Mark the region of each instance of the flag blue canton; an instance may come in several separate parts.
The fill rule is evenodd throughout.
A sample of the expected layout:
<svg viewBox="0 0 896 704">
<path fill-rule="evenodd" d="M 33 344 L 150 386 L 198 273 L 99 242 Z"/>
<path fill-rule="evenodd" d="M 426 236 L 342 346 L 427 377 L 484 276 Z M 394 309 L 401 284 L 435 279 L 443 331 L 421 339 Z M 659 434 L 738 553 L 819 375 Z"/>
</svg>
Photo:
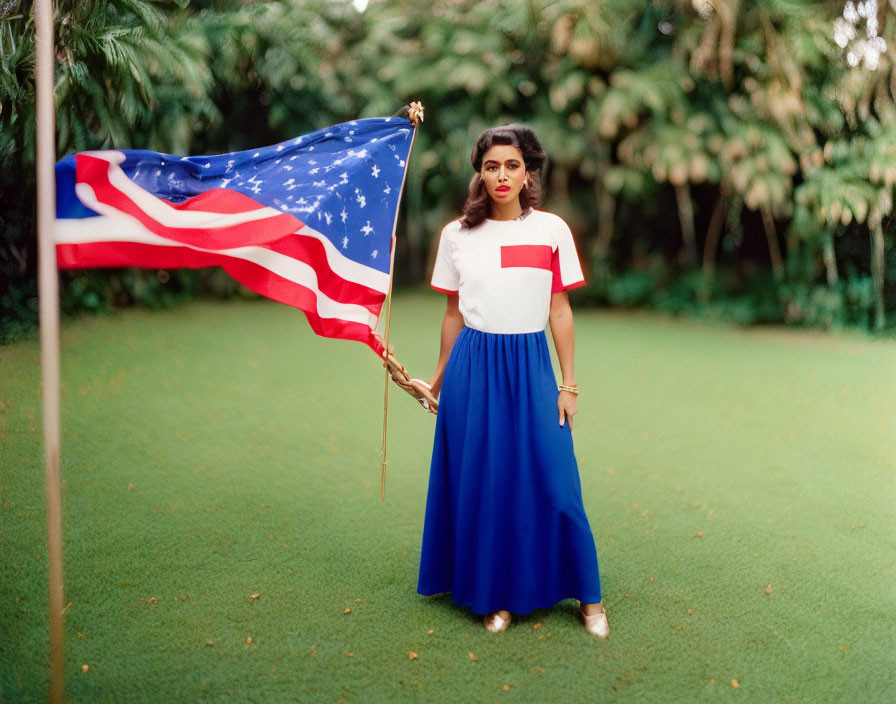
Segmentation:
<svg viewBox="0 0 896 704">
<path fill-rule="evenodd" d="M 121 168 L 130 179 L 146 190 L 172 203 L 180 203 L 212 188 L 222 188 L 241 193 L 261 204 L 292 215 L 328 238 L 344 257 L 383 272 L 389 272 L 389 255 L 393 224 L 413 135 L 413 123 L 406 118 L 389 117 L 361 119 L 325 128 L 269 147 L 217 155 L 177 157 L 144 150 L 127 150 Z"/>
</svg>

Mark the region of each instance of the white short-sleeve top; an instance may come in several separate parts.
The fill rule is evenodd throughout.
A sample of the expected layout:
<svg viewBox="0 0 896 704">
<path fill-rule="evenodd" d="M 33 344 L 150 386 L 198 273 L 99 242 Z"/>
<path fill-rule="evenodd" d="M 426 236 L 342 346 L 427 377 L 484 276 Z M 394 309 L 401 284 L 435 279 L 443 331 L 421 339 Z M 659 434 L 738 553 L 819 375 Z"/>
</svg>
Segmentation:
<svg viewBox="0 0 896 704">
<path fill-rule="evenodd" d="M 560 217 L 543 211 L 531 210 L 523 218 L 510 221 L 486 220 L 475 228 L 463 229 L 459 221 L 454 221 L 443 227 L 431 282 L 433 288 L 444 293 L 459 293 L 459 308 L 466 326 L 485 332 L 506 334 L 544 331 L 549 315 L 551 294 L 580 286 L 585 283 L 571 231 Z"/>
</svg>

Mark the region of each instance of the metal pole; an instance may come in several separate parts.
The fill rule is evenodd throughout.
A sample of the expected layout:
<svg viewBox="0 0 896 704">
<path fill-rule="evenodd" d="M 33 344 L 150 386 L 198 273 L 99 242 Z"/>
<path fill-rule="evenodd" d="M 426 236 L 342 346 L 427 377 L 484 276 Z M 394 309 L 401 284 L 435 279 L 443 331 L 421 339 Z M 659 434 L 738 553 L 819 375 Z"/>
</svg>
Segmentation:
<svg viewBox="0 0 896 704">
<path fill-rule="evenodd" d="M 51 667 L 49 701 L 54 704 L 63 702 L 63 674 L 64 654 L 63 631 L 63 585 L 60 459 L 59 291 L 54 237 L 55 211 L 55 174 L 54 37 L 54 10 L 51 0 L 34 0 L 35 47 L 37 207 L 37 229 L 39 262 L 38 275 L 42 377 L 42 393 L 49 576 L 49 612 Z"/>
</svg>

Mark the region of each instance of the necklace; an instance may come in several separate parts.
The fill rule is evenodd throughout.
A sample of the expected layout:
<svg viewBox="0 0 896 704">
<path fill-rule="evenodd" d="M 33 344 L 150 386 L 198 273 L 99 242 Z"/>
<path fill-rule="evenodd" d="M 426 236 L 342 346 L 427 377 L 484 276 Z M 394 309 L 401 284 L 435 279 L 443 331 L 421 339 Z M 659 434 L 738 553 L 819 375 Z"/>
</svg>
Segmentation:
<svg viewBox="0 0 896 704">
<path fill-rule="evenodd" d="M 505 220 L 496 220 L 492 218 L 485 218 L 490 222 L 505 223 L 522 221 L 528 217 L 534 210 L 530 207 L 525 210 L 518 216 L 516 218 Z"/>
</svg>

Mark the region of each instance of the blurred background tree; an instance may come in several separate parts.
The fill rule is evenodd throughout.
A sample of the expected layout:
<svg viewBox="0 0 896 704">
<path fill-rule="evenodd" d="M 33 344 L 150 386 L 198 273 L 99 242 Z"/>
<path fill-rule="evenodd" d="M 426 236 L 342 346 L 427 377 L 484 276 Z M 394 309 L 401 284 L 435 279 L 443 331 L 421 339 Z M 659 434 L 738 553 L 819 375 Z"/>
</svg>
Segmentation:
<svg viewBox="0 0 896 704">
<path fill-rule="evenodd" d="M 471 173 L 468 159 L 473 141 L 483 128 L 516 120 L 534 126 L 551 158 L 546 207 L 567 219 L 576 234 L 590 283 L 575 294 L 579 304 L 642 306 L 751 323 L 771 321 L 824 327 L 857 326 L 880 331 L 896 306 L 896 224 L 893 213 L 896 157 L 896 0 L 880 0 L 876 18 L 887 47 L 875 69 L 849 65 L 831 30 L 845 6 L 838 0 L 499 0 L 372 0 L 362 13 L 348 0 L 144 2 L 140 0 L 60 1 L 57 16 L 57 110 L 59 155 L 85 149 L 146 147 L 172 153 L 210 153 L 255 147 L 351 118 L 388 114 L 413 99 L 422 100 L 428 112 L 409 170 L 396 261 L 396 282 L 412 285 L 426 280 L 440 227 L 459 212 Z M 0 256 L 2 334 L 9 338 L 35 323 L 33 207 L 33 35 L 29 3 L 13 0 L 0 5 L 0 186 L 3 202 Z M 168 305 L 191 294 L 238 295 L 240 288 L 218 271 L 154 272 L 127 270 L 64 274 L 63 299 L 67 310 L 100 309 L 116 304 Z"/>
</svg>

